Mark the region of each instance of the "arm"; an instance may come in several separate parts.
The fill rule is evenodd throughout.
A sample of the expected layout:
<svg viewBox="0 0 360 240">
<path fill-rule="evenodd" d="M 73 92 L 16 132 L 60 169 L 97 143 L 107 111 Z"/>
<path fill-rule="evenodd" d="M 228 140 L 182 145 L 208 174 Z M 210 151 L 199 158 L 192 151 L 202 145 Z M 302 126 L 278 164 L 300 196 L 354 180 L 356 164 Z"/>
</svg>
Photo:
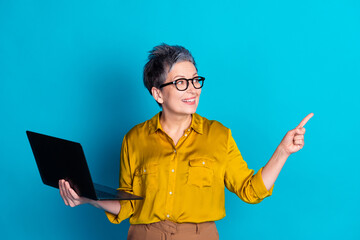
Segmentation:
<svg viewBox="0 0 360 240">
<path fill-rule="evenodd" d="M 280 172 L 286 161 L 291 154 L 296 152 L 303 148 L 304 144 L 304 138 L 305 130 L 304 126 L 307 122 L 314 114 L 312 113 L 307 115 L 295 129 L 289 131 L 282 140 L 281 142 L 268 162 L 265 166 L 262 171 L 262 175 L 263 181 L 265 185 L 268 190 L 272 187 L 276 180 Z"/>
<path fill-rule="evenodd" d="M 253 170 L 248 168 L 247 163 L 243 159 L 239 150 L 236 145 L 235 141 L 231 135 L 231 131 L 229 129 L 229 133 L 227 147 L 227 156 L 224 176 L 224 180 L 226 188 L 230 191 L 234 193 L 242 200 L 247 203 L 252 204 L 256 204 L 261 202 L 265 197 L 271 196 L 272 192 L 272 187 L 268 190 L 264 184 L 262 177 L 262 172 L 263 168 L 259 170 L 255 175 Z"/>
<path fill-rule="evenodd" d="M 63 180 L 59 180 L 59 186 L 60 194 L 64 201 L 65 205 L 73 207 L 84 204 L 88 203 L 92 205 L 93 206 L 111 213 L 115 215 L 119 214 L 120 210 L 120 202 L 117 200 L 102 200 L 96 201 L 85 197 L 81 197 L 71 188 L 69 183 L 66 181 L 62 179 Z"/>
<path fill-rule="evenodd" d="M 78 196 L 76 192 L 71 188 L 69 183 L 63 179 L 59 181 L 59 188 L 61 196 L 63 199 L 65 204 L 68 206 L 74 207 L 79 205 L 88 203 L 97 208 L 104 210 L 109 220 L 113 223 L 119 223 L 123 220 L 130 217 L 134 211 L 134 205 L 132 200 L 102 200 L 96 201 L 83 197 Z M 130 160 L 127 144 L 126 137 L 125 135 L 122 146 L 120 168 L 121 168 L 120 179 L 120 189 L 132 193 L 132 182 Z"/>
<path fill-rule="evenodd" d="M 121 151 L 120 168 L 119 189 L 127 192 L 133 194 L 132 181 L 134 175 L 134 171 L 130 160 L 135 158 L 132 150 L 132 146 L 137 145 L 136 141 L 130 141 L 130 148 L 129 146 L 128 133 L 123 139 Z M 132 200 L 122 200 L 119 202 L 121 207 L 117 213 L 109 211 L 105 209 L 105 212 L 107 217 L 111 223 L 117 224 L 121 223 L 125 219 L 129 218 L 134 214 L 136 201 Z"/>
</svg>

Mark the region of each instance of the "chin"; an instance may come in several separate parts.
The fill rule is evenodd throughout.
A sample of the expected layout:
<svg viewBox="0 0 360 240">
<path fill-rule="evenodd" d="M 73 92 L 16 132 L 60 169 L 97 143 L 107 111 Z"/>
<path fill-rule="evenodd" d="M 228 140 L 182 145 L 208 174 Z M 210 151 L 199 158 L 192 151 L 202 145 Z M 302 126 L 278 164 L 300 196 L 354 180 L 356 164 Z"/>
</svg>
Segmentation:
<svg viewBox="0 0 360 240">
<path fill-rule="evenodd" d="M 197 109 L 198 104 L 197 103 L 193 105 L 182 105 L 172 106 L 174 107 L 169 106 L 167 107 L 163 106 L 163 111 L 174 114 L 179 115 L 190 115 L 195 113 Z"/>
<path fill-rule="evenodd" d="M 187 114 L 194 114 L 196 112 L 197 108 L 197 106 L 195 106 L 190 108 L 188 107 L 187 109 L 183 109 L 184 113 Z"/>
</svg>

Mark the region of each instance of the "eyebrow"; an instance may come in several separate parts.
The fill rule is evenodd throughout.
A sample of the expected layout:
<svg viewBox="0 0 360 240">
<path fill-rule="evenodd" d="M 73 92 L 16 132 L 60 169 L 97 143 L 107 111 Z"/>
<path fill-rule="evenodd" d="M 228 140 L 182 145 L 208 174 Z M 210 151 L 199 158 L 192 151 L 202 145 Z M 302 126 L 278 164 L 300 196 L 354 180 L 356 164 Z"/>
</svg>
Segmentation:
<svg viewBox="0 0 360 240">
<path fill-rule="evenodd" d="M 185 76 L 181 75 L 177 75 L 172 79 L 181 78 L 185 78 Z M 197 72 L 192 75 L 195 76 L 199 74 Z"/>
</svg>

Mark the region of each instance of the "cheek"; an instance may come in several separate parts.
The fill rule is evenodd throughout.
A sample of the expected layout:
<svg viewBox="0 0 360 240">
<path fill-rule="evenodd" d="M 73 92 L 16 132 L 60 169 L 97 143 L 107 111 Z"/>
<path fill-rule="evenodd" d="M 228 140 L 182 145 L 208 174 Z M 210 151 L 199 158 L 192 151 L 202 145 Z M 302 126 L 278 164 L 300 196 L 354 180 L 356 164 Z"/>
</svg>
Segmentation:
<svg viewBox="0 0 360 240">
<path fill-rule="evenodd" d="M 197 89 L 199 90 L 196 90 L 196 96 L 199 98 L 201 94 L 201 89 Z"/>
<path fill-rule="evenodd" d="M 168 91 L 163 94 L 164 98 L 163 98 L 165 102 L 166 102 L 170 104 L 173 102 L 176 102 L 182 99 L 183 95 L 183 93 L 179 91 Z"/>
</svg>

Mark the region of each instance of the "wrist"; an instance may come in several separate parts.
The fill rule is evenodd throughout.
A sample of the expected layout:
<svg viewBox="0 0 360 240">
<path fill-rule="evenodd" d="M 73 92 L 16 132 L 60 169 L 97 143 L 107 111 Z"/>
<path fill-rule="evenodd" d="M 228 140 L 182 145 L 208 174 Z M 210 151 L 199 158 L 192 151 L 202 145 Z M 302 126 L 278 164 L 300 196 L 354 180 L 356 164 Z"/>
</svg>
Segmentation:
<svg viewBox="0 0 360 240">
<path fill-rule="evenodd" d="M 79 201 L 81 205 L 85 204 L 89 204 L 93 205 L 96 201 L 85 197 L 81 197 L 79 200 L 81 201 Z"/>
<path fill-rule="evenodd" d="M 87 203 L 93 206 L 97 206 L 98 204 L 96 200 L 88 199 L 87 198 L 85 203 Z"/>
<path fill-rule="evenodd" d="M 277 149 L 278 152 L 279 150 L 279 155 L 282 157 L 288 158 L 291 154 L 292 153 L 288 152 L 286 147 L 281 143 L 280 143 Z"/>
</svg>

